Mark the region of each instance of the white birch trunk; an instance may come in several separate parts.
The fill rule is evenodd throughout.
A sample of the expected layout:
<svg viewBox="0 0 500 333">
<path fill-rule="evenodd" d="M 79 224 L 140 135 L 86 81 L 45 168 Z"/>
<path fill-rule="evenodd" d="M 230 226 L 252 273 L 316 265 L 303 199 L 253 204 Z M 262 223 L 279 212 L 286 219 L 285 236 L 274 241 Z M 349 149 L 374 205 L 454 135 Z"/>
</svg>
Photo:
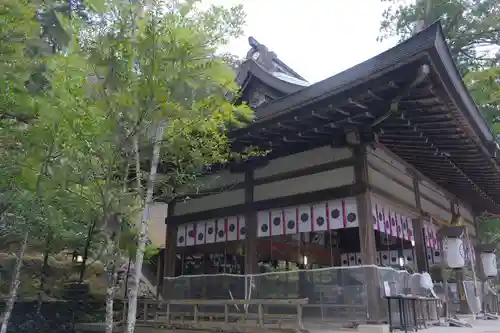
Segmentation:
<svg viewBox="0 0 500 333">
<path fill-rule="evenodd" d="M 0 329 L 0 333 L 7 333 L 7 329 L 10 317 L 16 300 L 17 294 L 18 289 L 20 284 L 20 273 L 23 263 L 24 254 L 27 246 L 28 236 L 28 232 L 26 232 L 24 238 L 21 248 L 17 256 L 17 260 L 15 268 L 15 272 L 12 281 L 11 289 L 8 301 L 7 302 L 5 311 L 2 317 L 2 324 Z"/>
<path fill-rule="evenodd" d="M 135 328 L 137 309 L 137 301 L 138 291 L 142 274 L 142 268 L 144 256 L 146 239 L 148 232 L 149 209 L 153 201 L 153 195 L 158 165 L 159 163 L 161 142 L 163 135 L 165 126 L 162 122 L 156 129 L 156 131 L 153 146 L 153 152 L 149 179 L 145 202 L 143 215 L 139 230 L 139 235 L 134 266 L 135 270 L 135 273 L 133 277 L 133 282 L 130 289 L 128 297 L 128 307 L 126 333 L 134 333 Z"/>
<path fill-rule="evenodd" d="M 105 325 L 105 333 L 113 333 L 114 325 L 114 299 L 117 281 L 116 258 L 116 248 L 114 240 L 110 239 L 109 240 L 107 255 L 110 256 L 108 260 L 106 265 L 107 277 L 106 302 Z"/>
<path fill-rule="evenodd" d="M 108 333 L 113 333 L 114 323 L 113 315 L 114 311 L 113 309 L 114 307 L 114 302 L 113 298 L 114 296 L 113 287 L 108 286 L 106 292 L 106 307 L 105 328 L 105 332 Z"/>
</svg>

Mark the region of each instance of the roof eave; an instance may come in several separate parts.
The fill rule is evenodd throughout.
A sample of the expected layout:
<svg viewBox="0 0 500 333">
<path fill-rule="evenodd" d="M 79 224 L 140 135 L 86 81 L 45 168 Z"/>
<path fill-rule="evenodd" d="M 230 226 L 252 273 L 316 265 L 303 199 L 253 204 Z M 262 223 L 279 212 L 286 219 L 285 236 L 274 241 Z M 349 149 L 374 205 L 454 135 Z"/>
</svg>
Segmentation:
<svg viewBox="0 0 500 333">
<path fill-rule="evenodd" d="M 448 93 L 452 98 L 456 104 L 458 110 L 471 126 L 473 130 L 470 134 L 479 138 L 480 142 L 488 153 L 491 155 L 493 154 L 491 142 L 494 141 L 494 136 L 489 126 L 474 102 L 454 62 L 444 36 L 441 25 L 437 23 L 437 37 L 435 40 L 434 48 L 430 54 L 435 67 L 439 73 Z"/>
<path fill-rule="evenodd" d="M 265 84 L 274 89 L 285 95 L 293 93 L 304 88 L 303 86 L 297 85 L 292 83 L 286 82 L 275 77 L 260 66 L 252 59 L 247 59 L 243 64 L 245 73 L 243 75 L 252 75 L 257 78 Z M 240 80 L 238 77 L 238 83 Z"/>
</svg>

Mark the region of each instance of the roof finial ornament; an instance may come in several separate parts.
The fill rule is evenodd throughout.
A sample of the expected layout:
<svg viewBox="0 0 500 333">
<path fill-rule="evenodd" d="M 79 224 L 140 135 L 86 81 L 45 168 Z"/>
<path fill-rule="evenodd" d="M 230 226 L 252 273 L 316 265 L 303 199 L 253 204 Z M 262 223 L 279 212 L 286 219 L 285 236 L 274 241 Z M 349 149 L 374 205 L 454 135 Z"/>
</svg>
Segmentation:
<svg viewBox="0 0 500 333">
<path fill-rule="evenodd" d="M 253 60 L 263 67 L 268 70 L 273 70 L 275 66 L 273 60 L 273 59 L 277 57 L 275 53 L 269 50 L 265 45 L 261 44 L 253 37 L 249 37 L 248 40 L 251 47 L 247 54 L 246 59 L 251 59 Z"/>
</svg>

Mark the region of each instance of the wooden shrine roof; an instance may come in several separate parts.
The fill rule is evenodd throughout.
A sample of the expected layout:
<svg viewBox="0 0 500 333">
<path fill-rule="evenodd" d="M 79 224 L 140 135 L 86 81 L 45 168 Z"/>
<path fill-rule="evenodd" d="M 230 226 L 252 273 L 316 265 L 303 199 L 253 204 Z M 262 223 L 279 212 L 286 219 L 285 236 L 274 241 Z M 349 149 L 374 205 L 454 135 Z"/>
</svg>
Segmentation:
<svg viewBox="0 0 500 333">
<path fill-rule="evenodd" d="M 389 50 L 350 69 L 279 99 L 263 105 L 255 110 L 256 118 L 250 125 L 230 133 L 236 149 L 251 145 L 272 149 L 274 155 L 285 155 L 326 144 L 341 145 L 345 142 L 345 129 L 355 126 L 371 137 L 373 131 L 377 140 L 421 172 L 458 197 L 483 209 L 500 212 L 500 175 L 496 158 L 497 148 L 492 132 L 474 103 L 455 66 L 444 38 L 441 26 L 438 22 L 404 42 Z"/>
</svg>

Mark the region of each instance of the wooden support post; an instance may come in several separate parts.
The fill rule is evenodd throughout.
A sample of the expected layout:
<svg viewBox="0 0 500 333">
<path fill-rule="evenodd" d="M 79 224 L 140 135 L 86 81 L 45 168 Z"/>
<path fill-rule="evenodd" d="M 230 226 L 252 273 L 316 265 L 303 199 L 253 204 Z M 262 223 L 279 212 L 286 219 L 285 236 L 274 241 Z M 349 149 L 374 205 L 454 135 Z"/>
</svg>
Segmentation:
<svg viewBox="0 0 500 333">
<path fill-rule="evenodd" d="M 466 267 L 454 269 L 455 275 L 456 277 L 457 289 L 460 301 L 459 310 L 461 314 L 467 314 L 471 313 L 470 308 L 467 301 L 465 286 L 464 286 Z M 458 200 L 454 199 L 450 201 L 450 211 L 452 215 L 452 219 L 453 221 L 455 216 L 459 215 L 458 211 L 457 213 Z M 470 300 L 473 302 L 476 300 Z"/>
<path fill-rule="evenodd" d="M 157 257 L 157 267 L 156 276 L 156 299 L 158 299 L 161 294 L 161 290 L 163 285 L 163 277 L 164 279 L 163 272 L 164 268 L 163 267 L 164 259 L 162 255 L 161 251 L 159 251 Z"/>
<path fill-rule="evenodd" d="M 253 207 L 254 197 L 254 173 L 253 168 L 248 168 L 245 172 L 245 219 L 246 223 L 245 248 L 245 274 L 254 274 L 258 272 L 257 243 L 257 213 Z"/>
<path fill-rule="evenodd" d="M 478 278 L 484 286 L 484 279 L 485 281 L 484 273 L 481 260 L 481 256 L 479 251 L 477 251 L 476 245 L 482 243 L 482 241 L 479 236 L 478 219 L 477 221 L 478 214 L 475 212 L 473 212 L 473 220 L 475 233 L 476 237 L 476 241 L 474 245 L 473 243 L 474 248 L 475 258 L 475 264 L 476 274 Z"/>
<path fill-rule="evenodd" d="M 364 190 L 356 196 L 359 219 L 360 251 L 364 265 L 374 265 L 365 268 L 364 282 L 366 287 L 367 299 L 367 319 L 369 323 L 378 324 L 383 322 L 385 318 L 382 306 L 379 305 L 382 303 L 382 288 L 378 269 L 376 266 L 376 251 L 375 232 L 373 224 L 371 201 L 371 196 L 368 190 L 369 186 L 367 151 L 365 145 L 359 145 L 354 147 L 355 167 L 355 180 Z"/>
<path fill-rule="evenodd" d="M 165 220 L 166 226 L 166 239 L 164 255 L 163 266 L 163 273 L 162 294 L 164 299 L 168 299 L 168 290 L 169 284 L 165 277 L 174 277 L 175 275 L 176 258 L 177 242 L 177 228 L 176 224 L 169 222 L 174 215 L 175 201 L 171 201 L 168 205 L 167 212 L 167 216 Z"/>
<path fill-rule="evenodd" d="M 465 276 L 465 268 L 459 268 L 454 270 L 456 275 L 457 290 L 459 295 L 460 300 L 460 304 L 459 308 L 461 314 L 469 314 L 471 313 L 470 308 L 467 301 L 466 293 L 464 284 Z M 474 301 L 473 299 L 472 302 Z"/>
<path fill-rule="evenodd" d="M 429 266 L 427 254 L 426 249 L 426 242 L 424 232 L 424 221 L 422 212 L 421 199 L 419 184 L 419 180 L 415 174 L 413 174 L 413 187 L 415 199 L 415 206 L 419 213 L 418 217 L 412 221 L 414 234 L 415 248 L 415 253 L 417 264 L 417 272 L 421 273 L 424 272 L 429 272 Z"/>
<path fill-rule="evenodd" d="M 481 244 L 483 240 L 479 236 L 478 216 L 481 215 L 474 211 L 473 212 L 473 220 L 475 233 L 476 237 L 476 241 L 474 245 L 475 258 L 475 265 L 476 273 L 478 280 L 480 284 L 480 288 L 479 290 L 482 300 L 481 306 L 481 310 L 485 312 L 489 312 L 486 307 L 485 284 L 487 280 L 485 276 L 481 258 L 481 254 L 478 250 L 476 246 L 477 244 Z"/>
</svg>

